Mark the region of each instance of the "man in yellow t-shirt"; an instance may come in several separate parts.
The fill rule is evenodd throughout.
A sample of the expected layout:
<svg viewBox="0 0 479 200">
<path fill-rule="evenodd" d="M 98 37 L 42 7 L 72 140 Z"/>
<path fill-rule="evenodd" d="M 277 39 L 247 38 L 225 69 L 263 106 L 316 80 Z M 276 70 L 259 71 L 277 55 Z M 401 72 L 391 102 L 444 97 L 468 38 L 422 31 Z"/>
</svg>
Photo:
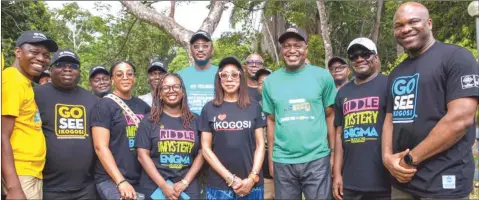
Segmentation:
<svg viewBox="0 0 479 200">
<path fill-rule="evenodd" d="M 42 33 L 38 31 L 26 31 L 16 40 L 15 55 L 15 59 L 12 67 L 3 70 L 2 75 L 2 122 L 1 145 L 2 156 L 1 158 L 2 188 L 6 194 L 7 199 L 42 199 L 42 171 L 45 164 L 45 158 L 46 152 L 45 139 L 41 127 L 41 121 L 37 106 L 34 100 L 34 94 L 31 82 L 35 76 L 38 76 L 46 69 L 50 62 L 50 52 L 56 52 L 59 46 L 53 40 L 49 39 Z"/>
</svg>

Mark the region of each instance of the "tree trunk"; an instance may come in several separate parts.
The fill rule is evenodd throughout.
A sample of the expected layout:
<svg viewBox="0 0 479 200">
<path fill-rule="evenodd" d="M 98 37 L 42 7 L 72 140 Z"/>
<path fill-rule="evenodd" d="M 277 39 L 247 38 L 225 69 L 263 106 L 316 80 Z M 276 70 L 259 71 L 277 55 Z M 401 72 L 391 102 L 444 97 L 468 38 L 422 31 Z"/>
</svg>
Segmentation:
<svg viewBox="0 0 479 200">
<path fill-rule="evenodd" d="M 322 38 L 324 43 L 325 53 L 325 65 L 323 66 L 327 66 L 327 62 L 332 58 L 333 54 L 331 42 L 329 35 L 329 26 L 328 21 L 325 4 L 325 0 L 317 0 L 316 3 L 317 3 L 318 11 L 320 16 L 321 32 Z"/>
<path fill-rule="evenodd" d="M 186 49 L 187 52 L 190 59 L 190 63 L 193 63 L 192 55 L 191 54 L 189 41 L 194 32 L 185 28 L 179 24 L 172 18 L 160 13 L 155 10 L 144 5 L 139 1 L 120 1 L 127 10 L 134 15 L 139 19 L 159 28 L 163 29 Z M 211 7 L 210 11 L 208 15 L 205 19 L 200 27 L 200 29 L 212 34 L 218 25 L 222 15 L 224 8 L 225 1 L 221 1 L 211 0 Z"/>
<path fill-rule="evenodd" d="M 376 16 L 375 21 L 371 38 L 376 45 L 379 37 L 380 29 L 381 16 L 383 11 L 383 8 L 384 0 L 377 0 Z"/>
<path fill-rule="evenodd" d="M 175 1 L 171 0 L 173 1 L 170 1 L 170 6 L 171 4 L 170 10 L 169 18 L 170 16 L 170 18 L 174 18 L 175 12 L 175 5 L 176 5 Z"/>
</svg>

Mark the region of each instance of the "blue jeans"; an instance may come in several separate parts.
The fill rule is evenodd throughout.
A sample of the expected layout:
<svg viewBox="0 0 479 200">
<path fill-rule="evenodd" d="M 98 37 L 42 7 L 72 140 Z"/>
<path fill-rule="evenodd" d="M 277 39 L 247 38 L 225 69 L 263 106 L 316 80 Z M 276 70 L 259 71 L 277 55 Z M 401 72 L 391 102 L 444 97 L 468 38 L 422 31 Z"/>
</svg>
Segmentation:
<svg viewBox="0 0 479 200">
<path fill-rule="evenodd" d="M 263 186 L 253 187 L 249 195 L 247 195 L 243 197 L 241 197 L 235 193 L 234 193 L 233 189 L 223 190 L 215 189 L 208 187 L 206 187 L 206 199 L 210 200 L 223 199 L 245 200 L 253 200 L 264 199 L 264 188 Z"/>
</svg>

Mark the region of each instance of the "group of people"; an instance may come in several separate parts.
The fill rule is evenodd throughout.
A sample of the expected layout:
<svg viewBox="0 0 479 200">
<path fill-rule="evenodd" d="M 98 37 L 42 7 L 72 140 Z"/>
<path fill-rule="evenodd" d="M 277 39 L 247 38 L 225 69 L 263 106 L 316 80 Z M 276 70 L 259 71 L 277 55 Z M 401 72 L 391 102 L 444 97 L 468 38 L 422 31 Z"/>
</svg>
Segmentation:
<svg viewBox="0 0 479 200">
<path fill-rule="evenodd" d="M 393 28 L 396 41 L 409 56 L 387 76 L 381 74 L 380 54 L 373 41 L 363 37 L 352 40 L 347 49 L 347 59 L 337 56 L 328 61 L 326 69 L 312 65 L 308 60 L 308 37 L 301 29 L 290 28 L 280 35 L 281 55 L 285 65 L 274 72 L 267 70 L 260 54 L 252 53 L 243 62 L 234 57 L 226 57 L 216 66 L 211 63 L 213 45 L 210 33 L 200 30 L 191 37 L 190 44 L 194 63 L 176 73 L 168 73 L 161 62 L 153 62 L 147 68 L 150 93 L 137 97 L 132 95 L 137 67 L 129 61 L 116 61 L 109 69 L 97 65 L 89 70 L 90 92 L 78 86 L 82 66 L 80 56 L 68 49 L 59 49 L 57 44 L 39 31 L 26 31 L 16 41 L 14 64 L 2 71 L 2 192 L 7 199 L 297 199 L 412 199 L 434 198 L 466 199 L 472 190 L 474 165 L 471 148 L 474 140 L 474 118 L 479 96 L 479 67 L 471 52 L 461 47 L 436 41 L 432 33 L 432 22 L 427 9 L 421 3 L 409 2 L 401 5 L 395 13 Z M 32 87 L 33 79 L 41 84 Z"/>
</svg>

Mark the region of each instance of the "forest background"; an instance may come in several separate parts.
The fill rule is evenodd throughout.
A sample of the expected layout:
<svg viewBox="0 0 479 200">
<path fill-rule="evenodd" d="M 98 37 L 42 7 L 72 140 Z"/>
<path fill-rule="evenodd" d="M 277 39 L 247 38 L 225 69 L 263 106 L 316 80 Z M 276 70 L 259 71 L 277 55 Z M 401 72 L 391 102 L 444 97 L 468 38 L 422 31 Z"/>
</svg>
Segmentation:
<svg viewBox="0 0 479 200">
<path fill-rule="evenodd" d="M 171 1 L 170 8 L 165 11 L 154 10 L 153 5 L 160 1 L 134 1 L 122 2 L 122 9 L 117 13 L 113 13 L 110 5 L 104 2 L 95 2 L 95 10 L 102 15 L 94 15 L 89 11 L 80 7 L 77 2 L 67 2 L 61 8 L 51 9 L 42 1 L 1 1 L 1 49 L 5 57 L 5 65 L 10 66 L 13 61 L 13 51 L 16 38 L 24 31 L 33 29 L 43 31 L 50 37 L 56 40 L 60 47 L 72 49 L 80 56 L 82 68 L 80 85 L 88 90 L 88 70 L 98 64 L 109 68 L 112 62 L 118 60 L 129 60 L 137 66 L 137 79 L 133 93 L 136 96 L 148 93 L 150 89 L 146 82 L 146 69 L 151 61 L 160 60 L 165 64 L 170 72 L 175 72 L 191 64 L 188 41 L 195 30 L 188 30 L 175 22 L 175 8 L 179 6 L 190 6 L 191 1 Z M 367 37 L 376 42 L 382 64 L 382 73 L 387 74 L 401 61 L 406 58 L 402 48 L 397 45 L 393 37 L 392 22 L 394 12 L 403 1 L 372 0 L 346 1 L 305 0 L 297 1 L 250 1 L 246 0 L 224 1 L 213 0 L 205 7 L 210 10 L 200 28 L 211 33 L 215 31 L 221 18 L 229 18 L 230 26 L 234 28 L 241 24 L 240 28 L 233 32 L 224 32 L 214 42 L 213 64 L 217 64 L 225 56 L 234 56 L 244 60 L 251 52 L 257 52 L 264 56 L 267 68 L 274 70 L 282 66 L 277 39 L 288 27 L 297 26 L 305 31 L 309 38 L 309 58 L 314 65 L 324 67 L 327 60 L 333 56 L 346 56 L 346 48 L 350 41 L 358 37 Z M 454 1 L 419 1 L 427 7 L 433 20 L 433 33 L 437 40 L 458 45 L 467 48 L 477 57 L 474 17 L 467 15 L 468 1 L 458 0 Z M 231 14 L 227 16 L 222 12 L 228 8 L 232 8 Z"/>
</svg>

